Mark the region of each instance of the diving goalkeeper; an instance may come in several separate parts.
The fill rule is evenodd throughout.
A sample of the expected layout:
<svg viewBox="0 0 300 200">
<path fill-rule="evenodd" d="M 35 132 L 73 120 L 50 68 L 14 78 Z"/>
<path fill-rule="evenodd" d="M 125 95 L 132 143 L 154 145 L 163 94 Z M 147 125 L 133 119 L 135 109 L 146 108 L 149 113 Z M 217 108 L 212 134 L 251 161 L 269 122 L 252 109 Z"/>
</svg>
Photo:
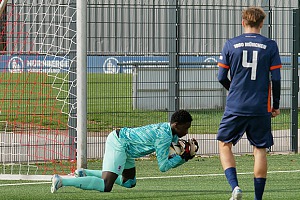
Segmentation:
<svg viewBox="0 0 300 200">
<path fill-rule="evenodd" d="M 64 178 L 56 174 L 52 178 L 51 192 L 53 193 L 63 186 L 71 186 L 87 190 L 96 190 L 102 192 L 109 192 L 112 190 L 114 183 L 127 188 L 133 188 L 136 184 L 136 176 L 135 159 L 156 152 L 159 169 L 161 172 L 165 172 L 172 168 L 178 167 L 194 157 L 189 151 L 193 147 L 197 146 L 198 150 L 198 144 L 195 139 L 189 140 L 188 146 L 191 148 L 185 148 L 179 155 L 169 158 L 169 149 L 172 142 L 178 142 L 179 138 L 187 135 L 189 127 L 191 127 L 192 117 L 189 112 L 182 110 L 174 112 L 171 117 L 171 121 L 169 122 L 154 124 L 133 128 L 126 128 L 126 127 L 113 131 L 108 135 L 105 148 L 102 170 L 98 170 L 80 169 L 76 170 L 75 174 L 78 178 Z"/>
</svg>

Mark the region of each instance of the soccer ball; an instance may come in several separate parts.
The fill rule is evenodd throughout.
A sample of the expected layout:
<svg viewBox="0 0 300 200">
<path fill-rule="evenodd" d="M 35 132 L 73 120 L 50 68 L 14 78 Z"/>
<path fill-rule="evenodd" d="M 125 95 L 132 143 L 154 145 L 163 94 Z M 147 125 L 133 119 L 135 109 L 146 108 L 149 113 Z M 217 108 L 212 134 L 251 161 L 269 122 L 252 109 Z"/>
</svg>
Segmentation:
<svg viewBox="0 0 300 200">
<path fill-rule="evenodd" d="M 188 141 L 190 148 L 189 146 L 190 150 L 190 154 L 191 156 L 195 156 L 197 151 L 198 151 L 199 147 L 198 142 L 197 141 L 193 139 L 189 139 Z"/>
<path fill-rule="evenodd" d="M 181 154 L 186 153 L 190 154 L 190 156 L 194 157 L 199 148 L 198 143 L 195 139 L 190 139 L 187 141 L 183 139 L 179 139 L 178 142 L 179 143 L 172 142 L 169 149 L 169 158 L 172 158 L 177 155 L 183 155 Z"/>
</svg>

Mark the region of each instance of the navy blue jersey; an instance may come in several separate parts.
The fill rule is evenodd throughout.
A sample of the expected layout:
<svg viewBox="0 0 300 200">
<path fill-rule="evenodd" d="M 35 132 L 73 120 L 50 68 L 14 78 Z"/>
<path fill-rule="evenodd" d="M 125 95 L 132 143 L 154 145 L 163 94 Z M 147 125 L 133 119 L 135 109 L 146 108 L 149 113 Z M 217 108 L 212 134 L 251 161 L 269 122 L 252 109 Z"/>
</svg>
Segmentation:
<svg viewBox="0 0 300 200">
<path fill-rule="evenodd" d="M 218 79 L 225 88 L 229 90 L 226 105 L 225 112 L 242 116 L 257 116 L 270 114 L 272 105 L 271 104 L 271 87 L 270 80 L 272 80 L 273 102 L 273 107 L 278 110 L 279 106 L 280 92 L 280 68 L 282 67 L 277 44 L 272 40 L 259 34 L 251 33 L 246 33 L 226 41 L 218 62 L 219 70 Z M 230 70 L 230 80 L 228 77 L 228 73 Z"/>
</svg>

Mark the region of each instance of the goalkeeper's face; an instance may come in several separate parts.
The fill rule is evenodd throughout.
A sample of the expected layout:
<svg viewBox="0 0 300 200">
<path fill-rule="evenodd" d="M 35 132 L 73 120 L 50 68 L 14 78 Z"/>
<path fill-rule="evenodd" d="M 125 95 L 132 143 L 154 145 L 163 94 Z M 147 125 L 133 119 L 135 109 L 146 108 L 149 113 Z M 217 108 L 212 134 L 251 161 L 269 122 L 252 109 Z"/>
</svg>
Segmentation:
<svg viewBox="0 0 300 200">
<path fill-rule="evenodd" d="M 175 134 L 180 138 L 188 134 L 188 130 L 191 126 L 191 122 L 181 123 L 177 123 L 177 122 L 173 124 L 172 129 L 173 134 Z"/>
</svg>

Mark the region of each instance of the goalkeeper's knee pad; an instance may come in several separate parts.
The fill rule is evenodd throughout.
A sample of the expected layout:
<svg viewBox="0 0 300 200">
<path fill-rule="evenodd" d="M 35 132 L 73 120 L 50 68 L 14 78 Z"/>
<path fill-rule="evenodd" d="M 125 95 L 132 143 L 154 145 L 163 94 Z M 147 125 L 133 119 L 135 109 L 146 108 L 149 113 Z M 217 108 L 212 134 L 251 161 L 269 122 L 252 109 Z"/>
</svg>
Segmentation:
<svg viewBox="0 0 300 200">
<path fill-rule="evenodd" d="M 133 178 L 135 179 L 128 179 L 126 182 L 122 183 L 122 186 L 127 188 L 131 188 L 135 187 L 136 183 L 136 177 Z"/>
</svg>

